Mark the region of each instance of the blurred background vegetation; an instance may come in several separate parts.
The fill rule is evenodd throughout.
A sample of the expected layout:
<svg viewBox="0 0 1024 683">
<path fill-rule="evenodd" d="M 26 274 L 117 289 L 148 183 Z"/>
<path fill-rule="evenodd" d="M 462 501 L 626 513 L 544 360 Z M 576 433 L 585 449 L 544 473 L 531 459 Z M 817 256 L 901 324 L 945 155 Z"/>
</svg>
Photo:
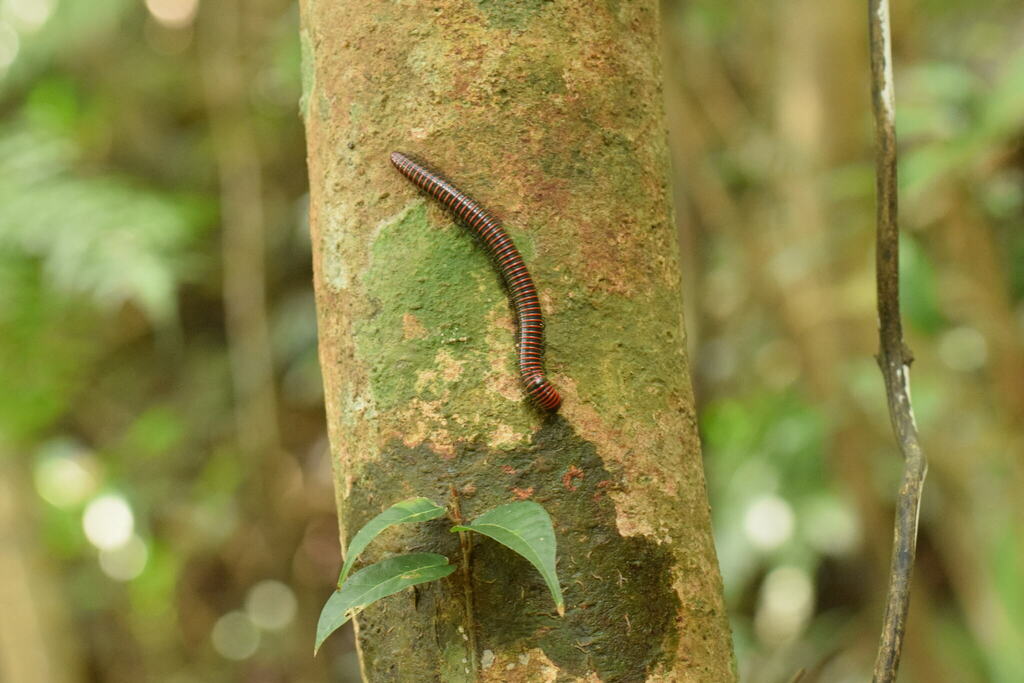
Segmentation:
<svg viewBox="0 0 1024 683">
<path fill-rule="evenodd" d="M 351 636 L 332 638 L 316 660 L 311 657 L 315 619 L 337 576 L 340 560 L 317 358 L 301 122 L 297 6 L 287 0 L 0 0 L 0 404 L 0 679 L 12 682 L 358 681 Z M 691 346 L 715 526 L 742 679 L 750 683 L 786 681 L 802 666 L 827 683 L 867 680 L 879 628 L 899 462 L 874 361 L 873 178 L 864 2 L 665 0 L 666 89 Z M 898 124 L 901 149 L 905 324 L 917 360 L 913 380 L 917 417 L 931 461 L 903 681 L 1015 683 L 1024 679 L 1024 363 L 1024 8 L 1006 0 L 915 0 L 894 6 Z"/>
</svg>

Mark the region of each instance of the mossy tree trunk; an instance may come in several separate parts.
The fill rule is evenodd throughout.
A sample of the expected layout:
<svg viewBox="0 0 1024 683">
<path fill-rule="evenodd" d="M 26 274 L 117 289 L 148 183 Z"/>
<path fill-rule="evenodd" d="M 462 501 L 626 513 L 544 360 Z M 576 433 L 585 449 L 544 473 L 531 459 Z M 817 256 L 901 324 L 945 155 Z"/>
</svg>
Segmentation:
<svg viewBox="0 0 1024 683">
<path fill-rule="evenodd" d="M 467 518 L 502 503 L 529 498 L 543 504 L 554 520 L 567 614 L 559 619 L 538 573 L 506 549 L 478 536 L 473 547 L 470 621 L 461 573 L 374 604 L 356 619 L 363 671 L 369 681 L 733 681 L 735 674 L 709 517 L 685 347 L 677 247 L 670 207 L 658 44 L 658 4 L 654 0 L 557 3 L 538 0 L 397 2 L 303 1 L 304 99 L 311 185 L 311 217 L 322 363 L 343 541 L 389 504 L 418 494 L 446 503 L 454 490 Z M 437 165 L 505 222 L 535 277 L 547 318 L 549 375 L 566 400 L 558 416 L 544 416 L 525 403 L 515 364 L 512 311 L 488 259 L 469 234 L 391 168 L 387 156 L 392 149 L 416 154 Z M 458 561 L 459 539 L 440 521 L 391 531 L 367 550 L 368 561 L 396 551 L 436 551 Z"/>
</svg>

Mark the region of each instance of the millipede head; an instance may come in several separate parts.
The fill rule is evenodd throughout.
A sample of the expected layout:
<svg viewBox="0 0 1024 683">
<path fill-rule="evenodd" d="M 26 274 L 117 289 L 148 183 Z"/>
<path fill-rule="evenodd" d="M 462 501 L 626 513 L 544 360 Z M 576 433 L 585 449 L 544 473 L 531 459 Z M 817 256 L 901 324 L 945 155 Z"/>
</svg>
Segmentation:
<svg viewBox="0 0 1024 683">
<path fill-rule="evenodd" d="M 528 395 L 535 404 L 542 409 L 550 412 L 554 412 L 558 410 L 562 402 L 561 396 L 548 380 L 543 375 L 535 374 L 524 379 L 525 388 Z"/>
<path fill-rule="evenodd" d="M 397 167 L 401 167 L 403 163 L 407 161 L 408 157 L 400 152 L 394 151 L 396 152 L 391 152 L 390 157 L 391 162 Z"/>
</svg>

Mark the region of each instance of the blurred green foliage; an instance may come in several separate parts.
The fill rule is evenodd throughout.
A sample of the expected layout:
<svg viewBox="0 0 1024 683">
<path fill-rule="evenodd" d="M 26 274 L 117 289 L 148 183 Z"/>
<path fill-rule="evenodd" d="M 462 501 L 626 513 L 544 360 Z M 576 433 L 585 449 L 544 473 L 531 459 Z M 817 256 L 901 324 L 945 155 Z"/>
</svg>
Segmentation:
<svg viewBox="0 0 1024 683">
<path fill-rule="evenodd" d="M 325 438 L 305 221 L 304 147 L 298 113 L 298 10 L 291 1 L 246 3 L 245 55 L 230 55 L 248 75 L 238 106 L 264 145 L 255 156 L 267 190 L 261 198 L 267 242 L 276 257 L 266 265 L 267 305 L 277 411 L 287 430 L 265 453 L 240 448 L 222 290 L 221 192 L 218 157 L 200 77 L 218 46 L 203 45 L 202 26 L 233 11 L 228 3 L 37 0 L 0 1 L 0 386 L 0 462 L 5 476 L 28 487 L 4 537 L 17 538 L 10 552 L 38 570 L 23 593 L 43 631 L 14 627 L 22 641 L 4 642 L 5 653 L 38 651 L 50 665 L 34 681 L 355 680 L 350 637 L 329 646 L 334 655 L 311 660 L 309 646 L 320 605 L 336 579 L 339 550 Z"/>
<path fill-rule="evenodd" d="M 317 613 L 337 577 L 339 552 L 324 427 L 305 218 L 304 146 L 298 113 L 300 54 L 296 6 L 289 0 L 238 3 L 183 0 L 0 0 L 0 387 L 0 474 L 14 486 L 4 530 L 12 554 L 34 567 L 22 592 L 45 630 L 13 629 L 24 640 L 0 646 L 42 653 L 54 681 L 357 681 L 351 637 L 332 639 L 316 661 L 307 656 Z M 874 362 L 873 183 L 863 4 L 694 0 L 663 3 L 669 112 L 687 287 L 688 322 L 715 530 L 744 683 L 787 681 L 803 666 L 812 681 L 865 681 L 874 651 L 900 466 Z M 1019 2 L 931 0 L 894 8 L 897 111 L 901 149 L 903 306 L 909 342 L 917 357 L 912 376 L 916 414 L 932 464 L 922 515 L 920 559 L 902 680 L 912 683 L 1012 683 L 1024 679 L 1024 513 L 1018 492 L 1024 481 L 1024 60 Z M 211 133 L 217 114 L 202 83 L 216 59 L 232 60 L 241 80 L 234 124 L 251 130 L 260 179 L 266 263 L 252 269 L 264 284 L 279 440 L 258 454 L 244 449 L 225 295 L 224 160 Z M 238 25 L 242 50 L 222 50 L 218 27 Z"/>
<path fill-rule="evenodd" d="M 681 207 L 684 260 L 694 287 L 688 317 L 712 509 L 742 681 L 787 681 L 802 666 L 812 681 L 867 681 L 878 633 L 891 536 L 892 506 L 902 467 L 888 421 L 881 376 L 871 358 L 877 348 L 873 266 L 874 178 L 863 3 L 719 3 L 664 3 L 669 55 L 668 105 Z M 921 547 L 901 681 L 1008 682 L 1024 679 L 1021 590 L 1024 550 L 1020 537 L 1024 402 L 1024 230 L 1024 84 L 1019 40 L 1020 6 L 1008 2 L 937 1 L 894 7 L 896 97 L 902 195 L 901 290 L 906 335 L 917 358 L 912 375 L 915 410 L 931 465 L 922 515 Z"/>
</svg>

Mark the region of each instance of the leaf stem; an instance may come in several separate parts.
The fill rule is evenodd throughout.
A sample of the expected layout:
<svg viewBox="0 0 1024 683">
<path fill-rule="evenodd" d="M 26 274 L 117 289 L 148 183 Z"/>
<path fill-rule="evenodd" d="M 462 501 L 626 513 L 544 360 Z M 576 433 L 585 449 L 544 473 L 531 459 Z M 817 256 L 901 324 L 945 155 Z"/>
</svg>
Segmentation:
<svg viewBox="0 0 1024 683">
<path fill-rule="evenodd" d="M 461 566 L 463 578 L 464 598 L 466 614 L 465 628 L 470 652 L 470 666 L 472 680 L 476 680 L 478 671 L 476 631 L 474 625 L 474 600 L 471 567 L 472 542 L 469 533 L 465 531 L 458 531 L 461 551 Z M 464 523 L 457 491 L 454 486 L 450 486 L 452 519 L 457 526 Z"/>
</svg>

